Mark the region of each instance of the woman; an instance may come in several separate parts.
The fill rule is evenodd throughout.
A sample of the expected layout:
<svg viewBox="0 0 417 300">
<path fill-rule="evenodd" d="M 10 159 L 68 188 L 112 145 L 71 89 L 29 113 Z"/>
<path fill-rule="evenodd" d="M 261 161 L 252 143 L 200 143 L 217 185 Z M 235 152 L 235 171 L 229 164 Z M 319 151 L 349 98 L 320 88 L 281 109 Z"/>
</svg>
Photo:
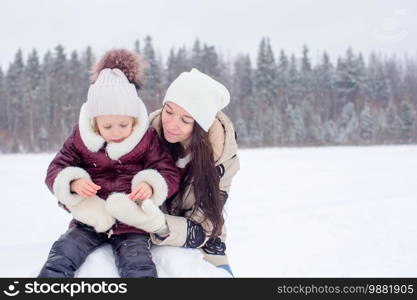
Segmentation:
<svg viewBox="0 0 417 300">
<path fill-rule="evenodd" d="M 237 156 L 237 146 L 234 129 L 232 123 L 225 114 L 220 111 L 229 103 L 230 95 L 226 88 L 218 82 L 195 69 L 182 73 L 169 87 L 163 102 L 163 108 L 152 113 L 149 118 L 152 125 L 157 131 L 172 154 L 182 172 L 182 180 L 179 193 L 167 200 L 161 208 L 146 209 L 145 214 L 149 217 L 138 227 L 151 233 L 151 241 L 157 245 L 165 245 L 189 248 L 200 248 L 203 252 L 205 260 L 218 267 L 226 269 L 232 275 L 225 251 L 226 230 L 224 225 L 223 208 L 227 199 L 232 179 L 239 169 L 239 160 Z"/>
</svg>

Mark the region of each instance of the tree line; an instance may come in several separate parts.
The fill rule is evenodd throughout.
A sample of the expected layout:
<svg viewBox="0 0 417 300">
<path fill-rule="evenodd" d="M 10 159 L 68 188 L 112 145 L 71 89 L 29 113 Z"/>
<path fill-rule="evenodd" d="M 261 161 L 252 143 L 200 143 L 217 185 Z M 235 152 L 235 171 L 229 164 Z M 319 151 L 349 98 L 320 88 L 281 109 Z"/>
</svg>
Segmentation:
<svg viewBox="0 0 417 300">
<path fill-rule="evenodd" d="M 213 46 L 196 39 L 190 49 L 185 46 L 171 49 L 166 60 L 155 51 L 151 37 L 147 35 L 146 39 L 133 41 L 132 50 L 142 55 L 146 63 L 144 86 L 138 92 L 150 112 L 160 107 L 167 87 L 180 73 L 194 67 L 225 84 L 231 93 L 231 102 L 223 111 L 233 120 L 238 137 L 238 143 L 242 147 L 349 145 L 404 144 L 417 143 L 417 63 L 414 58 L 404 57 L 400 59 L 394 56 L 388 57 L 373 52 L 366 60 L 361 53 L 356 53 L 350 48 L 333 63 L 325 51 L 313 64 L 306 44 L 299 55 L 287 53 L 282 49 L 275 54 L 268 37 L 261 38 L 255 63 L 248 54 L 240 54 L 230 58 L 225 57 Z M 57 151 L 77 122 L 79 110 L 86 97 L 90 81 L 90 70 L 97 57 L 90 46 L 83 51 L 67 53 L 63 45 L 58 45 L 40 58 L 37 50 L 33 49 L 24 60 L 23 51 L 19 49 L 6 71 L 0 69 L 0 153 Z"/>
</svg>

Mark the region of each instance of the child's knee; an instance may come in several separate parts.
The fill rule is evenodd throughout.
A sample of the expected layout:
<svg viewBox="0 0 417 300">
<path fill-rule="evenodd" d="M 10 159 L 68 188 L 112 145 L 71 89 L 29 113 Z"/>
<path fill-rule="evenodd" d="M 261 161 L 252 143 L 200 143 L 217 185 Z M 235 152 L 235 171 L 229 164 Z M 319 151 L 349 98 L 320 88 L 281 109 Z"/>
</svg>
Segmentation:
<svg viewBox="0 0 417 300">
<path fill-rule="evenodd" d="M 150 250 L 149 237 L 140 235 L 132 235 L 120 240 L 114 247 L 114 252 L 116 259 L 117 268 L 121 277 L 157 277 L 156 267 L 155 267 Z"/>
<path fill-rule="evenodd" d="M 141 247 L 135 247 L 134 248 L 132 244 L 131 247 L 127 247 L 120 251 L 117 260 L 117 265 L 119 273 L 122 278 L 131 277 L 157 277 L 156 268 L 151 255 L 150 251 Z"/>
<path fill-rule="evenodd" d="M 54 242 L 50 251 L 46 265 L 54 266 L 58 266 L 62 269 L 67 269 L 75 271 L 84 261 L 89 254 L 99 245 L 101 244 L 100 240 L 94 238 L 94 233 L 86 232 L 75 227 L 70 229 L 57 240 Z"/>
</svg>

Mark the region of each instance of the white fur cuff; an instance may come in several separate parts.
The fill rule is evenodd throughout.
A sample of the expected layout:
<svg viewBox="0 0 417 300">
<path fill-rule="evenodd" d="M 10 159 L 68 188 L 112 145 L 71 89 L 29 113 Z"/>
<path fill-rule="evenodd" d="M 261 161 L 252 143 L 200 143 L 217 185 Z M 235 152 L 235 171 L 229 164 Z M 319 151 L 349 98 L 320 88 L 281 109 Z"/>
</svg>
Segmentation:
<svg viewBox="0 0 417 300">
<path fill-rule="evenodd" d="M 58 200 L 62 203 L 66 205 L 76 205 L 85 198 L 70 191 L 70 185 L 71 181 L 82 178 L 90 179 L 90 175 L 83 169 L 78 167 L 67 167 L 60 171 L 54 180 L 53 189 L 54 194 Z"/>
<path fill-rule="evenodd" d="M 155 170 L 151 169 L 147 169 L 137 173 L 132 180 L 132 191 L 140 182 L 145 182 L 152 186 L 153 190 L 153 194 L 150 199 L 159 207 L 166 199 L 168 194 L 168 186 L 165 180 L 160 173 Z"/>
</svg>

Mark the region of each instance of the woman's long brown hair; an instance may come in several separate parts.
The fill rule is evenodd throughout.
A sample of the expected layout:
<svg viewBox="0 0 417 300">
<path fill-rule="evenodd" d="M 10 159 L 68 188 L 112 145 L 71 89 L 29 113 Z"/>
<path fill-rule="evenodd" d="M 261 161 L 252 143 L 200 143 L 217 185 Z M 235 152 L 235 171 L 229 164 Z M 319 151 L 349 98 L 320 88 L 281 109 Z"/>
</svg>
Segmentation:
<svg viewBox="0 0 417 300">
<path fill-rule="evenodd" d="M 192 184 L 196 201 L 194 206 L 193 213 L 200 209 L 204 215 L 205 219 L 210 221 L 213 227 L 210 237 L 214 238 L 220 235 L 222 231 L 222 227 L 224 223 L 223 213 L 224 201 L 220 196 L 220 186 L 219 188 L 220 177 L 214 163 L 213 150 L 208 138 L 208 133 L 204 131 L 198 123 L 194 121 L 194 126 L 192 131 L 190 143 L 187 150 L 191 153 L 192 158 L 188 165 L 188 170 L 180 185 L 179 198 L 183 201 L 185 192 L 187 187 Z M 181 143 L 169 143 L 165 138 L 161 119 L 160 125 L 161 131 L 161 137 L 163 142 L 173 156 L 175 161 L 183 154 Z"/>
</svg>

